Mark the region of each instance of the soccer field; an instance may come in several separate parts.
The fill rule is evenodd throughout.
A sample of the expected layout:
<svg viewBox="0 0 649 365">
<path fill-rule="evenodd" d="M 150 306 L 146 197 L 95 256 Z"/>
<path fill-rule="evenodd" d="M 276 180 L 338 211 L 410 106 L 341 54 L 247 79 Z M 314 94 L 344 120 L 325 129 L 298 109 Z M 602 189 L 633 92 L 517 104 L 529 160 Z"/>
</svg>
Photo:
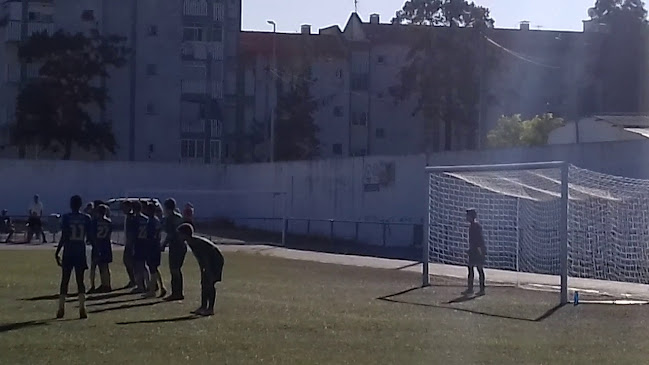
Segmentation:
<svg viewBox="0 0 649 365">
<path fill-rule="evenodd" d="M 197 268 L 191 253 L 187 258 L 185 272 L 186 298 L 184 302 L 165 303 L 157 299 L 141 299 L 124 291 L 88 296 L 89 320 L 78 320 L 75 297 L 69 298 L 65 320 L 54 320 L 59 273 L 50 250 L 0 250 L 0 364 L 207 364 L 530 364 L 645 363 L 649 355 L 648 306 L 579 305 L 556 308 L 557 294 L 502 287 L 490 287 L 487 296 L 468 300 L 461 300 L 462 282 L 434 277 L 435 287 L 411 290 L 421 279 L 416 273 L 288 260 L 247 253 L 225 252 L 226 264 L 223 283 L 219 284 L 216 315 L 209 318 L 195 318 L 188 313 L 197 307 L 199 297 Z M 116 263 L 112 268 L 115 287 L 126 282 L 122 266 Z M 170 278 L 165 264 L 163 272 L 166 282 Z"/>
</svg>

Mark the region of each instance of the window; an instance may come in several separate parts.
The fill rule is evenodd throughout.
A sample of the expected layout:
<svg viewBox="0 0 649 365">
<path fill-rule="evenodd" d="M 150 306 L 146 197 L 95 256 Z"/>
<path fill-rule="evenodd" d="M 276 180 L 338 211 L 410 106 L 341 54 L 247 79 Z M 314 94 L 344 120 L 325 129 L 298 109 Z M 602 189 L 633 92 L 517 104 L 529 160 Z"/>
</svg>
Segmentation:
<svg viewBox="0 0 649 365">
<path fill-rule="evenodd" d="M 204 140 L 196 140 L 196 158 L 204 158 L 205 152 L 205 144 Z"/>
<path fill-rule="evenodd" d="M 147 32 L 149 36 L 157 36 L 158 32 L 158 29 L 156 25 L 151 25 L 147 27 Z"/>
<path fill-rule="evenodd" d="M 81 19 L 84 21 L 91 21 L 95 20 L 94 11 L 92 10 L 85 10 L 82 12 Z"/>
<path fill-rule="evenodd" d="M 186 41 L 203 41 L 203 29 L 199 26 L 191 26 L 187 27 L 183 27 L 183 40 Z"/>
<path fill-rule="evenodd" d="M 155 107 L 153 103 L 152 102 L 148 102 L 146 106 L 146 113 L 150 115 L 154 115 L 155 113 Z"/>
<path fill-rule="evenodd" d="M 215 3 L 214 6 L 213 10 L 214 12 L 214 20 L 217 21 L 223 21 L 224 17 L 224 5 L 220 3 Z"/>
<path fill-rule="evenodd" d="M 210 33 L 210 41 L 217 42 L 215 41 L 221 42 L 223 38 L 223 28 L 220 26 L 215 26 L 211 28 Z"/>
<path fill-rule="evenodd" d="M 352 120 L 352 124 L 354 125 L 365 126 L 367 123 L 367 113 L 365 112 L 361 112 L 359 113 L 353 113 Z"/>
<path fill-rule="evenodd" d="M 377 139 L 378 138 L 385 138 L 385 130 L 382 128 L 377 128 L 375 134 Z"/>
<path fill-rule="evenodd" d="M 335 117 L 342 117 L 343 115 L 343 111 L 342 106 L 335 106 L 333 110 L 333 113 Z"/>
<path fill-rule="evenodd" d="M 380 64 L 384 64 L 385 62 L 385 56 L 381 55 L 380 54 L 377 58 L 377 63 Z"/>
<path fill-rule="evenodd" d="M 220 137 L 222 132 L 221 129 L 221 124 L 219 120 L 213 119 L 211 119 L 205 122 L 209 123 L 210 136 L 214 138 L 215 137 Z"/>
<path fill-rule="evenodd" d="M 157 75 L 157 68 L 156 64 L 147 64 L 146 69 L 146 74 L 150 76 Z"/>
<path fill-rule="evenodd" d="M 221 141 L 219 140 L 210 140 L 210 146 L 209 154 L 211 163 L 212 162 L 218 162 L 220 161 L 221 151 Z"/>
<path fill-rule="evenodd" d="M 342 69 L 338 69 L 336 72 L 336 76 L 338 79 L 342 79 L 343 75 L 343 71 Z"/>
<path fill-rule="evenodd" d="M 196 147 L 195 140 L 181 140 L 181 158 L 195 158 L 196 152 Z"/>
<path fill-rule="evenodd" d="M 333 146 L 332 151 L 334 155 L 342 155 L 342 144 L 340 143 L 334 143 Z"/>
<path fill-rule="evenodd" d="M 200 159 L 204 158 L 205 154 L 205 141 L 201 139 L 182 139 L 181 142 L 181 158 L 186 159 Z"/>
</svg>

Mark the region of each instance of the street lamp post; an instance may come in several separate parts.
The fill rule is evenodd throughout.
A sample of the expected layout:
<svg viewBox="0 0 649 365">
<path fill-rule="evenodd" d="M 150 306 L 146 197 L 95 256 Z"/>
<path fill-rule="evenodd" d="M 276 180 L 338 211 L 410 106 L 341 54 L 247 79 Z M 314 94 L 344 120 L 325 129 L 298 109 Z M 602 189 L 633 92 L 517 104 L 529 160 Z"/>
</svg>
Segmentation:
<svg viewBox="0 0 649 365">
<path fill-rule="evenodd" d="M 275 118 L 277 99 L 277 94 L 275 100 L 275 105 L 271 108 L 270 131 L 270 159 L 271 163 L 275 161 Z M 276 69 L 277 67 L 276 40 L 277 36 L 276 28 L 276 23 L 272 20 L 268 20 L 267 23 L 273 26 L 273 50 L 271 74 L 278 71 Z M 271 81 L 275 79 L 274 77 L 271 77 Z"/>
</svg>

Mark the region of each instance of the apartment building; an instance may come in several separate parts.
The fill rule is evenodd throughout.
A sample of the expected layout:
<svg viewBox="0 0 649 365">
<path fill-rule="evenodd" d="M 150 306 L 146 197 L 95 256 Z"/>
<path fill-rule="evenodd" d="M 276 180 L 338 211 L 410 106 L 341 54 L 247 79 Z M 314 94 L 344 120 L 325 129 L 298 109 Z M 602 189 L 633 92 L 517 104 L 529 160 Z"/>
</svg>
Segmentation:
<svg viewBox="0 0 649 365">
<path fill-rule="evenodd" d="M 99 122 L 111 123 L 118 143 L 118 150 L 115 156 L 102 156 L 109 159 L 137 161 L 177 161 L 185 163 L 219 163 L 228 159 L 228 142 L 226 136 L 234 130 L 236 111 L 236 69 L 241 21 L 241 0 L 144 0 L 128 1 L 102 0 L 11 0 L 4 4 L 3 11 L 7 18 L 7 25 L 0 29 L 0 36 L 4 43 L 0 48 L 0 69 L 4 71 L 0 84 L 0 146 L 0 153 L 5 157 L 15 157 L 15 148 L 8 145 L 8 127 L 14 120 L 15 101 L 20 85 L 38 74 L 38 68 L 20 64 L 17 55 L 19 42 L 34 32 L 43 30 L 54 32 L 60 29 L 70 32 L 82 32 L 94 28 L 105 34 L 117 34 L 127 38 L 127 44 L 132 51 L 128 65 L 112 72 L 106 84 L 112 99 L 105 113 L 98 113 L 95 119 Z M 72 158 L 94 159 L 98 157 L 75 151 Z M 27 153 L 30 158 L 50 158 L 48 154 Z"/>
<path fill-rule="evenodd" d="M 498 67 L 483 77 L 479 118 L 476 130 L 456 129 L 447 134 L 442 126 L 434 132 L 432 145 L 426 142 L 423 115 L 415 113 L 415 100 L 396 102 L 390 90 L 401 82 L 400 71 L 407 64 L 411 41 L 427 32 L 444 31 L 448 29 L 397 25 L 382 23 L 379 15 L 375 14 L 366 23 L 354 12 L 343 29 L 335 25 L 313 33 L 308 25 L 303 26 L 300 34 L 275 34 L 271 32 L 241 32 L 239 83 L 240 96 L 246 96 L 238 114 L 239 136 L 245 140 L 246 130 L 255 123 L 270 124 L 277 91 L 273 86 L 279 76 L 271 70 L 289 70 L 295 57 L 294 49 L 319 50 L 309 60 L 314 81 L 311 92 L 320 105 L 314 117 L 319 128 L 320 153 L 322 158 L 368 155 L 395 155 L 437 151 L 482 148 L 487 134 L 495 125 L 500 116 L 519 113 L 527 117 L 550 111 L 571 120 L 586 112 L 582 106 L 579 82 L 584 76 L 588 59 L 587 47 L 598 41 L 598 28 L 589 22 L 584 22 L 585 32 L 569 32 L 534 30 L 524 21 L 518 29 L 494 29 L 489 34 L 485 47 L 492 47 L 498 58 Z M 251 157 L 250 153 L 239 156 L 242 161 L 267 161 L 269 146 L 262 143 Z M 240 151 L 251 151 L 248 146 Z"/>
</svg>

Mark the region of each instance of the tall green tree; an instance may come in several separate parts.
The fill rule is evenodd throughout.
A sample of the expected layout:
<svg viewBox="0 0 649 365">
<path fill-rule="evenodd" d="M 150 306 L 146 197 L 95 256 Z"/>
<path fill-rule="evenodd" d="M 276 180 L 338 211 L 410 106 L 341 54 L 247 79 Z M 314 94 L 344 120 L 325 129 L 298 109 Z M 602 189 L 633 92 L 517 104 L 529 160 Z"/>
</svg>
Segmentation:
<svg viewBox="0 0 649 365">
<path fill-rule="evenodd" d="M 93 119 L 92 110 L 105 110 L 110 99 L 106 88 L 101 86 L 100 78 L 110 78 L 110 70 L 125 65 L 129 51 L 125 46 L 125 38 L 117 35 L 102 35 L 94 29 L 87 34 L 80 33 L 72 34 L 61 30 L 51 35 L 44 32 L 33 35 L 21 44 L 19 50 L 19 57 L 22 62 L 41 65 L 38 77 L 30 81 L 19 93 L 16 106 L 16 123 L 11 130 L 11 142 L 16 145 L 37 145 L 40 149 L 55 152 L 63 151 L 62 159 L 70 159 L 74 145 L 88 151 L 93 151 L 101 156 L 104 152 L 115 153 L 117 144 L 109 121 L 102 123 Z"/>
<path fill-rule="evenodd" d="M 489 147 L 496 148 L 522 147 L 541 146 L 546 145 L 551 131 L 564 125 L 563 119 L 556 117 L 551 113 L 547 113 L 542 115 L 538 115 L 531 119 L 527 120 L 523 120 L 520 114 L 509 116 L 502 116 L 494 129 L 490 131 L 487 137 Z"/>
<path fill-rule="evenodd" d="M 413 29 L 413 40 L 406 65 L 400 71 L 400 82 L 392 91 L 397 100 L 401 101 L 414 99 L 416 103 L 415 113 L 422 113 L 426 120 L 426 136 L 428 148 L 438 149 L 439 133 L 443 126 L 445 148 L 450 150 L 455 135 L 459 133 L 469 139 L 470 144 L 474 144 L 479 117 L 483 75 L 495 65 L 490 49 L 485 46 L 485 35 L 494 25 L 494 21 L 490 16 L 489 10 L 466 0 L 408 0 L 392 21 L 396 24 L 421 26 Z"/>
<path fill-rule="evenodd" d="M 649 97 L 649 89 L 646 84 L 649 80 L 645 77 L 647 65 L 649 61 L 647 11 L 642 0 L 597 0 L 589 13 L 594 23 L 602 25 L 599 32 L 588 43 L 588 58 L 590 62 L 587 68 L 586 78 L 583 83 L 581 112 L 585 115 L 600 112 L 634 112 L 649 111 L 649 105 L 641 99 L 640 94 Z"/>
<path fill-rule="evenodd" d="M 275 133 L 275 156 L 278 161 L 305 160 L 317 157 L 319 153 L 319 142 L 317 136 L 319 129 L 315 122 L 313 113 L 317 110 L 318 104 L 311 94 L 311 88 L 312 80 L 309 72 L 304 72 L 293 77 L 286 83 L 278 84 L 278 98 L 276 110 Z"/>
</svg>

